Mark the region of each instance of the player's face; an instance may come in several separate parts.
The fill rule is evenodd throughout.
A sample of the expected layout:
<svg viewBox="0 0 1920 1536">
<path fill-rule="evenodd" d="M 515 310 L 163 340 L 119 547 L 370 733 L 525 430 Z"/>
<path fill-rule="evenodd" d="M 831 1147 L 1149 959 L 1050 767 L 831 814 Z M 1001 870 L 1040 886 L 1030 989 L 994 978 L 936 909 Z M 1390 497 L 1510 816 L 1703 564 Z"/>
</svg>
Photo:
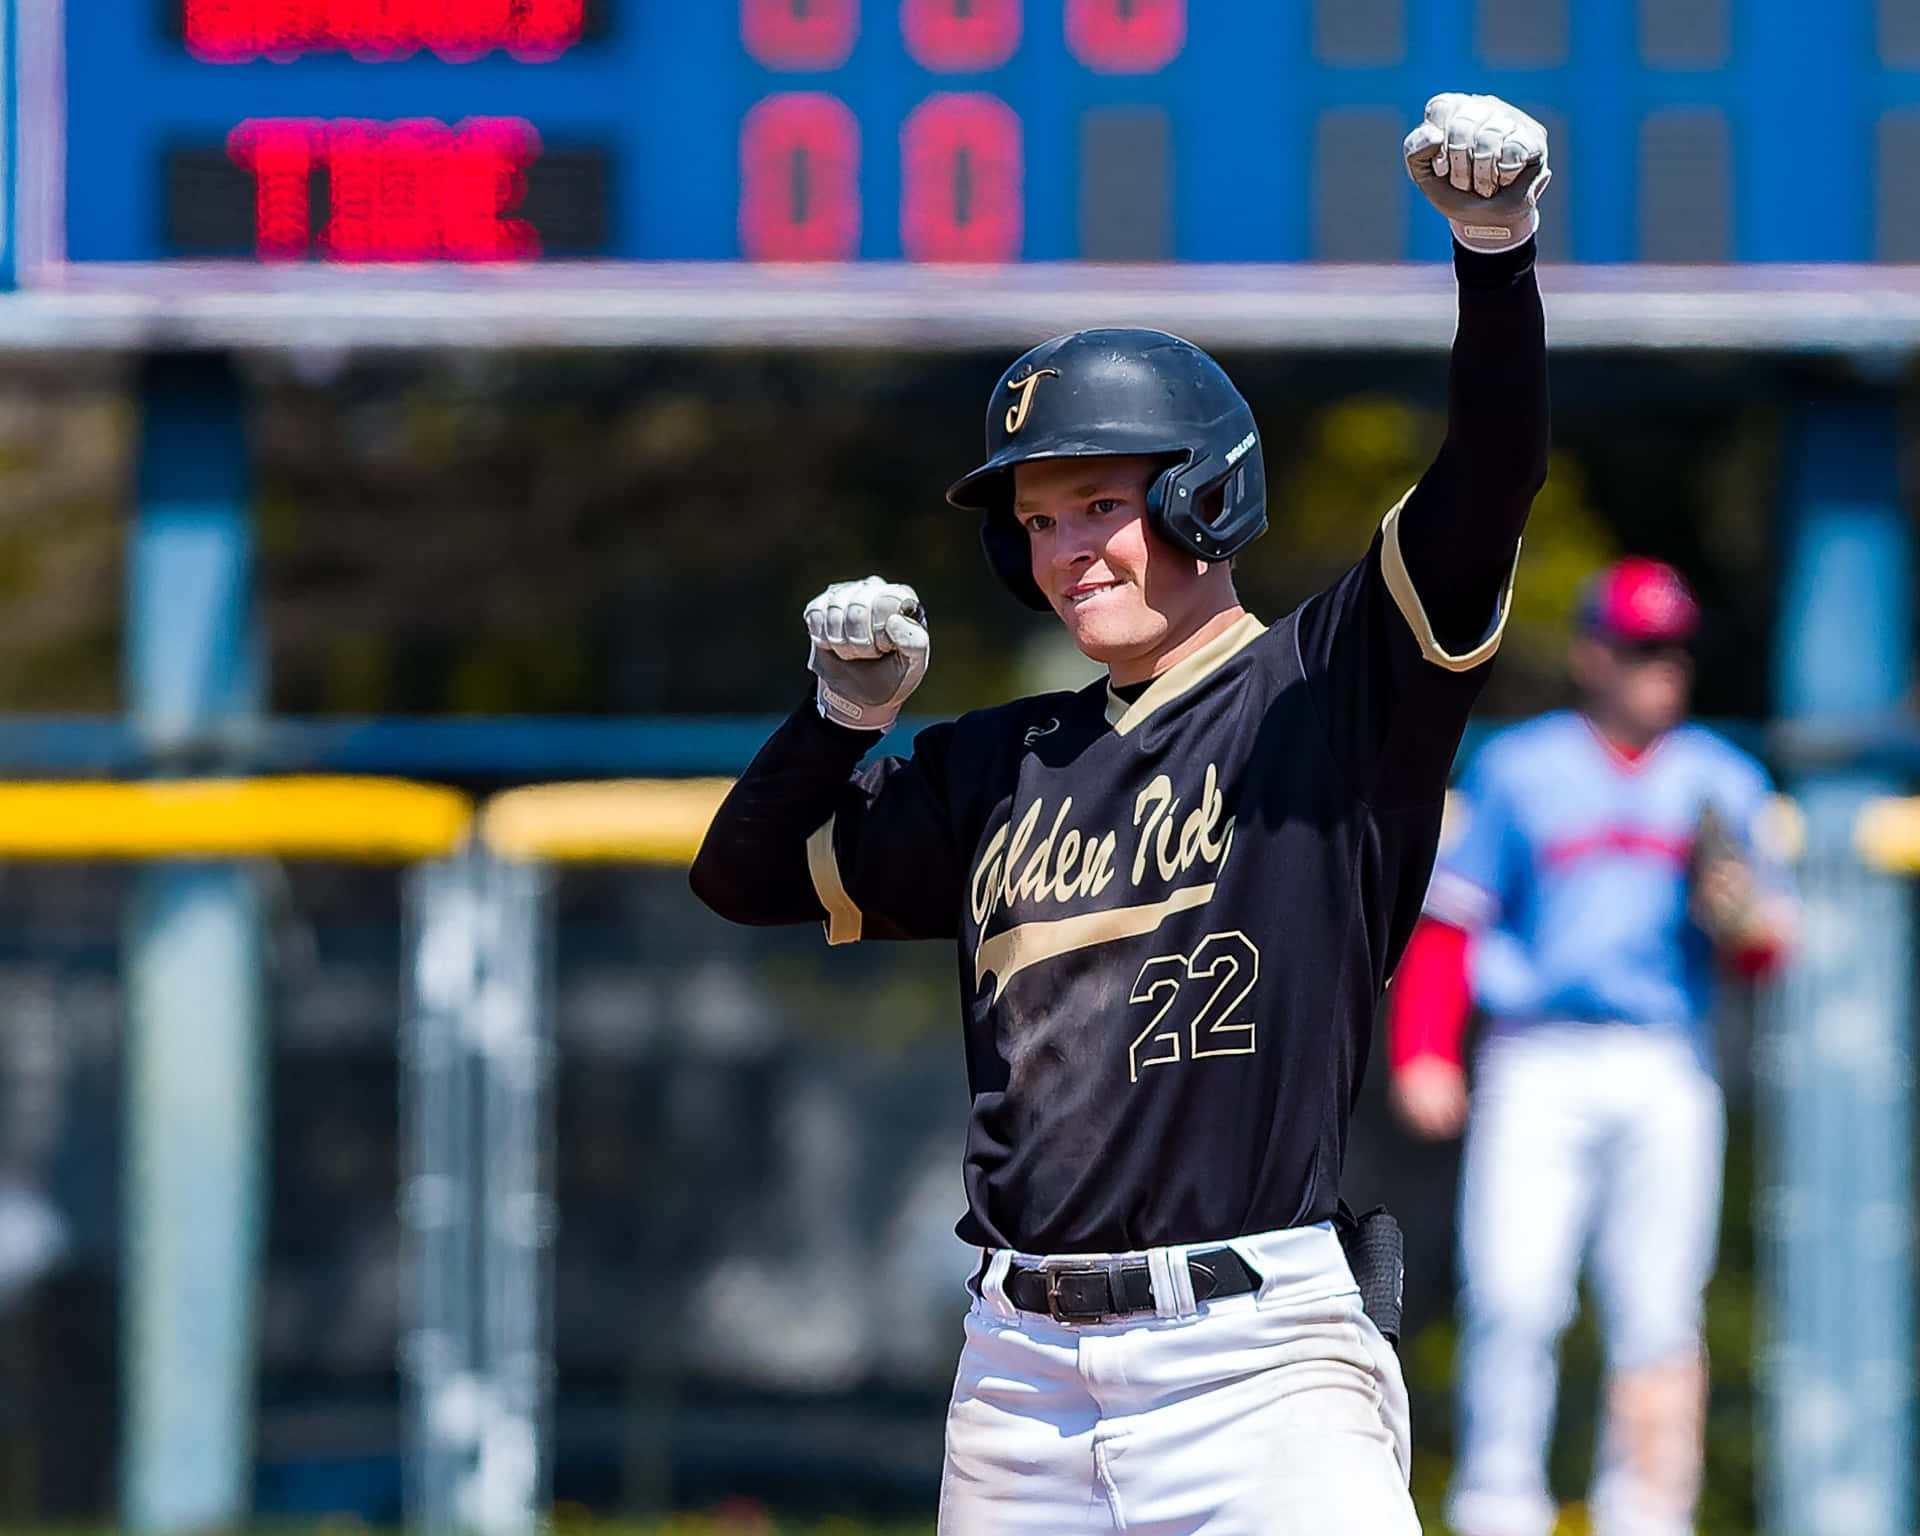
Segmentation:
<svg viewBox="0 0 1920 1536">
<path fill-rule="evenodd" d="M 1228 567 L 1206 563 L 1166 542 L 1151 530 L 1146 517 L 1147 492 L 1162 464 L 1150 455 L 1039 460 L 1014 467 L 1015 513 L 1028 533 L 1032 575 L 1084 655 L 1107 665 L 1120 683 L 1151 677 L 1156 657 L 1194 632 L 1233 598 Z"/>
<path fill-rule="evenodd" d="M 1692 677 L 1692 662 L 1683 646 L 1656 644 L 1605 644 L 1585 638 L 1576 643 L 1574 670 L 1576 679 L 1603 723 L 1629 738 L 1648 742 L 1679 724 L 1689 708 Z"/>
</svg>

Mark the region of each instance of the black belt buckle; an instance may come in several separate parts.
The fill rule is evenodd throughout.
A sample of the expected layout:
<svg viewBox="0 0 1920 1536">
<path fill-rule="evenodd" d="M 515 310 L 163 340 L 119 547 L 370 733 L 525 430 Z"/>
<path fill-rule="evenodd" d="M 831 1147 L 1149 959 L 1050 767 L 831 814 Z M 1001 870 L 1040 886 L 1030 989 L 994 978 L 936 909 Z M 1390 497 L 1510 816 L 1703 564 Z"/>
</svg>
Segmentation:
<svg viewBox="0 0 1920 1536">
<path fill-rule="evenodd" d="M 1118 1317 L 1118 1288 L 1112 1265 L 1050 1267 L 1044 1270 L 1049 1313 L 1057 1321 L 1065 1323 L 1097 1322 Z"/>
</svg>

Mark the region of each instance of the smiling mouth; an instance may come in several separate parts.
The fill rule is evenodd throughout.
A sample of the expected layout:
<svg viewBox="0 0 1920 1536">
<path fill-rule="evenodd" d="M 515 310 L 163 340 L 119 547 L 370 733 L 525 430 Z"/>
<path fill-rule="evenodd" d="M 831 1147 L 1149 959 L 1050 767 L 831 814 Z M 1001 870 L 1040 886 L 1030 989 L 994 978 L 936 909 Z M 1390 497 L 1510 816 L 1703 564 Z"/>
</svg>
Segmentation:
<svg viewBox="0 0 1920 1536">
<path fill-rule="evenodd" d="M 1119 584 L 1116 580 L 1097 583 L 1090 583 L 1077 586 L 1064 594 L 1065 600 L 1071 605 L 1076 606 L 1099 594 L 1112 590 Z"/>
</svg>

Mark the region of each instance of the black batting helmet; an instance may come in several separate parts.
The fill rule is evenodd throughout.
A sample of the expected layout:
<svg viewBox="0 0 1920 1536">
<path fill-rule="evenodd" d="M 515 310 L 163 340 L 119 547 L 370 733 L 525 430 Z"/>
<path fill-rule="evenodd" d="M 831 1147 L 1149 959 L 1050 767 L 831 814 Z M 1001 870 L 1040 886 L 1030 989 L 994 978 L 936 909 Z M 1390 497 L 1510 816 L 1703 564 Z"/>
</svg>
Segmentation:
<svg viewBox="0 0 1920 1536">
<path fill-rule="evenodd" d="M 1025 354 L 1003 375 L 990 400 L 986 420 L 987 458 L 946 492 L 954 506 L 982 512 L 981 540 L 993 569 L 1021 601 L 1042 612 L 1051 608 L 1032 578 L 1027 537 L 1012 513 L 1012 466 L 1033 460 L 1114 455 L 1165 455 L 1170 462 L 1149 489 L 1147 513 L 1152 530 L 1174 545 L 1210 562 L 1228 559 L 1266 529 L 1264 466 L 1251 409 L 1219 365 L 1199 347 L 1167 333 L 1141 329 L 1094 329 L 1053 338 Z"/>
</svg>

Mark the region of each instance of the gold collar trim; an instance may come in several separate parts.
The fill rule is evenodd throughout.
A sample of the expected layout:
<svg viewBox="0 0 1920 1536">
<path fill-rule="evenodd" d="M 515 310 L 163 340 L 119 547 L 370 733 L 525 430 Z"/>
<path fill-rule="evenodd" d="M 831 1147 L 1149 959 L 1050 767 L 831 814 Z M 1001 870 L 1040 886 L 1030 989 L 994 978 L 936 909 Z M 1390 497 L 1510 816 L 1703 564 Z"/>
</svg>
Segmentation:
<svg viewBox="0 0 1920 1536">
<path fill-rule="evenodd" d="M 1156 677 L 1138 699 L 1130 703 L 1107 686 L 1106 719 L 1117 734 L 1125 736 L 1158 709 L 1192 689 L 1267 630 L 1253 614 L 1247 614 L 1215 638 Z"/>
</svg>

